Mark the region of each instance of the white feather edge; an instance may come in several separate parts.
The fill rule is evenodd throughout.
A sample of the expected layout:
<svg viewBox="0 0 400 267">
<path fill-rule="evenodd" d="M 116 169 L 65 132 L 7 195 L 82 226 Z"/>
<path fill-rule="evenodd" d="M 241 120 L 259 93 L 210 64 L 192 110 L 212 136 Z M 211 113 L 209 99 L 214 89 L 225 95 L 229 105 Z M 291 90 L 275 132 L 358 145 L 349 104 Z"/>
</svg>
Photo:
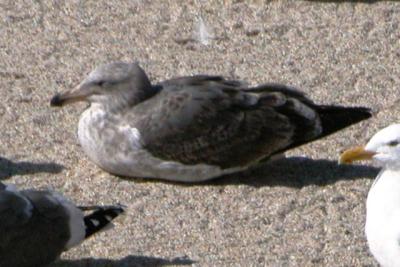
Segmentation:
<svg viewBox="0 0 400 267">
<path fill-rule="evenodd" d="M 19 193 L 19 192 L 16 186 L 12 184 L 7 184 L 5 188 L 5 190 L 10 192 Z"/>
<path fill-rule="evenodd" d="M 214 37 L 214 36 L 210 27 L 205 23 L 204 19 L 200 16 L 197 22 L 195 36 L 198 41 L 204 45 L 206 45 L 210 44 L 210 42 Z"/>
<path fill-rule="evenodd" d="M 52 192 L 52 196 L 64 207 L 67 212 L 69 216 L 69 226 L 70 238 L 65 246 L 66 250 L 78 245 L 85 239 L 85 234 L 86 228 L 84 222 L 84 213 L 78 208 L 69 200 L 65 197 L 55 192 Z"/>
</svg>

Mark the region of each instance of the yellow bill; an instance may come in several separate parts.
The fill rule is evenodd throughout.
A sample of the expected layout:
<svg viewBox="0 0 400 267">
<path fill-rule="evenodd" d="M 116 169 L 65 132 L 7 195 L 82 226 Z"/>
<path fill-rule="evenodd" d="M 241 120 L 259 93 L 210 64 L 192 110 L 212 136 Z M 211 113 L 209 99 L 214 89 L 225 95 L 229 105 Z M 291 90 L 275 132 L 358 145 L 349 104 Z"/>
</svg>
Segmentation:
<svg viewBox="0 0 400 267">
<path fill-rule="evenodd" d="M 355 161 L 366 160 L 370 160 L 376 153 L 372 151 L 364 150 L 366 149 L 362 146 L 359 146 L 352 148 L 345 151 L 341 154 L 339 160 L 339 164 L 349 164 Z"/>
</svg>

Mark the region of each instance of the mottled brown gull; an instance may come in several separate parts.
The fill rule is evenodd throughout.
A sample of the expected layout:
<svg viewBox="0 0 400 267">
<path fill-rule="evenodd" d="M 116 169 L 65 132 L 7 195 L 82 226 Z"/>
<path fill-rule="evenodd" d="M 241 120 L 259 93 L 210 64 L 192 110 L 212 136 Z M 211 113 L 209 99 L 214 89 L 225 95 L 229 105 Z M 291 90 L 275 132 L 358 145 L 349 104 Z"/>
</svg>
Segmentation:
<svg viewBox="0 0 400 267">
<path fill-rule="evenodd" d="M 350 107 L 319 105 L 315 104 L 302 93 L 290 87 L 276 84 L 264 84 L 249 88 L 242 81 L 227 80 L 219 76 L 201 75 L 175 78 L 152 85 L 144 71 L 135 63 L 114 62 L 97 68 L 74 90 L 55 95 L 51 101 L 51 106 L 61 106 L 78 101 L 87 101 L 91 104 L 83 113 L 79 121 L 78 136 L 83 149 L 92 161 L 108 172 L 123 176 L 157 178 L 175 181 L 194 182 L 202 181 L 245 169 L 261 160 L 266 160 L 287 150 L 328 135 L 372 116 L 369 109 L 361 107 Z"/>
<path fill-rule="evenodd" d="M 108 206 L 78 207 L 58 193 L 49 191 L 27 190 L 18 190 L 13 186 L 0 183 L 0 266 L 31 267 L 45 266 L 57 259 L 62 252 L 79 244 L 85 239 L 110 225 L 111 221 L 124 211 L 121 206 Z M 85 215 L 83 210 L 92 210 L 92 213 Z"/>
</svg>

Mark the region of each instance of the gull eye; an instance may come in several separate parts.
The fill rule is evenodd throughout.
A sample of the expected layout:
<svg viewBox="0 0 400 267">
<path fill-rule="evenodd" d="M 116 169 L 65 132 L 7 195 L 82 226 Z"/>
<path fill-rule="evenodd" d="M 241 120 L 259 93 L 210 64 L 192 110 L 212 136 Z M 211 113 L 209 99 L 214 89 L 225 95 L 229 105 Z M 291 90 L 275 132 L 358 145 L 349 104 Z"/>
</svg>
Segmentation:
<svg viewBox="0 0 400 267">
<path fill-rule="evenodd" d="M 98 87 L 103 87 L 106 83 L 104 80 L 100 80 L 96 82 L 95 81 L 95 85 L 100 86 Z"/>
<path fill-rule="evenodd" d="M 393 147 L 393 146 L 397 146 L 399 143 L 399 141 L 395 140 L 391 141 L 386 145 Z"/>
</svg>

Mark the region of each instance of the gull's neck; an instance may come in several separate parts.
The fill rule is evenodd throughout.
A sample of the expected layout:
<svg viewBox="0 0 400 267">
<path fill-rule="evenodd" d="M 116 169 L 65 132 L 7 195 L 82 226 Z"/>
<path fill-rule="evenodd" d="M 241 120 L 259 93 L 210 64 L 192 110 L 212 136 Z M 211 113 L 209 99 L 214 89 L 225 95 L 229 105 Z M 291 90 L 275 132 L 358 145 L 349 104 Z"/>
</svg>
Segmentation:
<svg viewBox="0 0 400 267">
<path fill-rule="evenodd" d="M 382 166 L 383 168 L 383 170 L 393 171 L 394 172 L 399 172 L 400 174 L 400 159 L 399 161 L 393 162 L 394 161 L 384 163 Z"/>
<path fill-rule="evenodd" d="M 124 112 L 126 110 L 132 107 L 132 102 L 137 102 L 123 99 L 119 99 L 111 98 L 104 102 L 92 103 L 90 107 L 91 108 L 96 109 L 100 109 L 102 110 L 108 114 L 120 114 Z"/>
<path fill-rule="evenodd" d="M 400 164 L 394 163 L 392 162 L 388 163 L 388 162 L 386 163 L 381 165 L 382 168 L 378 175 L 375 179 L 371 187 L 371 189 L 381 180 L 383 175 L 382 174 L 386 172 L 387 173 L 392 173 L 396 175 L 394 176 L 399 176 L 398 182 L 400 185 Z M 388 179 L 392 176 L 386 176 L 385 174 L 385 178 L 382 179 L 386 180 Z M 396 182 L 396 181 L 397 180 L 393 181 Z"/>
<path fill-rule="evenodd" d="M 122 113 L 126 110 L 130 109 L 135 106 L 140 104 L 153 96 L 161 90 L 159 88 L 150 86 L 150 87 L 135 91 L 125 90 L 120 91 L 119 94 L 111 95 L 91 104 L 91 105 L 95 105 L 103 110 L 108 113 L 114 114 L 118 114 Z"/>
<path fill-rule="evenodd" d="M 378 183 L 381 184 L 383 183 L 387 184 L 387 183 L 398 186 L 400 187 L 400 165 L 398 164 L 387 164 L 382 167 L 382 168 L 380 172 L 376 178 L 375 179 L 371 187 L 371 191 Z M 400 195 L 400 190 L 398 194 Z M 391 188 L 386 188 L 389 189 Z"/>
</svg>

